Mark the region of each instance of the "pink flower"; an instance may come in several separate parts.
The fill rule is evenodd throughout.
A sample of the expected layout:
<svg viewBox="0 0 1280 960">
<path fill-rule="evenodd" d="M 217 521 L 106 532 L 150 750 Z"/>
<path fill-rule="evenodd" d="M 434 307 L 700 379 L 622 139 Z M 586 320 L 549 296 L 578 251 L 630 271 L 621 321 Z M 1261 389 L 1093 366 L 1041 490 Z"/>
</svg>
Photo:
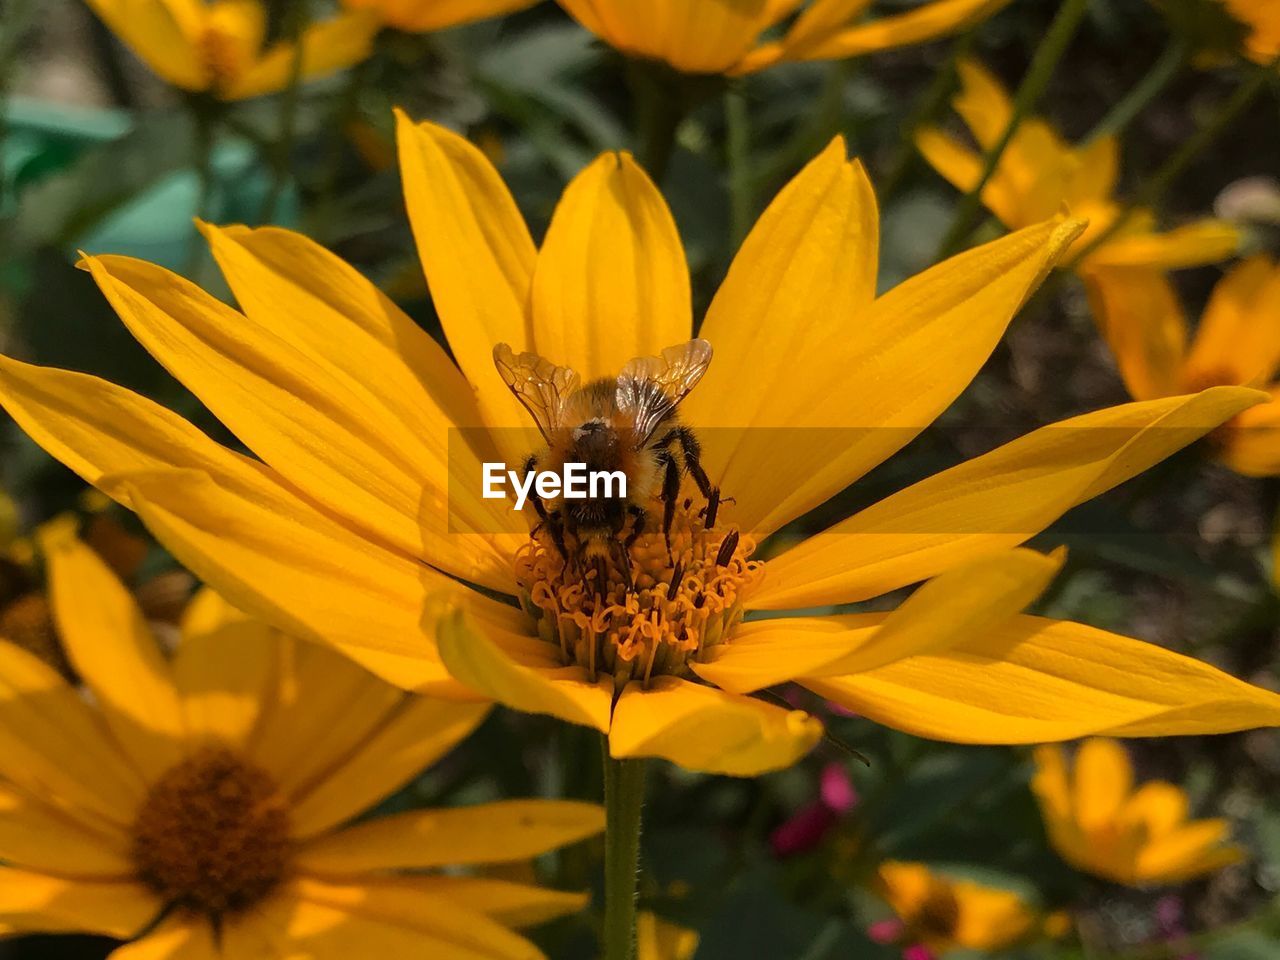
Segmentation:
<svg viewBox="0 0 1280 960">
<path fill-rule="evenodd" d="M 818 798 L 802 808 L 773 831 L 770 841 L 774 855 L 779 858 L 793 856 L 815 848 L 838 822 L 857 805 L 858 796 L 850 778 L 841 763 L 830 763 L 821 771 Z"/>
</svg>

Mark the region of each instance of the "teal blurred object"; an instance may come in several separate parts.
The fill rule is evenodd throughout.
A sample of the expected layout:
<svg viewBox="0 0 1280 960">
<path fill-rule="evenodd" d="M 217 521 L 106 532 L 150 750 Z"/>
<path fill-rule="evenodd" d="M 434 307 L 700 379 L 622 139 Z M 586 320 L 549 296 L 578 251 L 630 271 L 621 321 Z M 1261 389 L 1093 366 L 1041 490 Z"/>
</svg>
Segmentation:
<svg viewBox="0 0 1280 960">
<path fill-rule="evenodd" d="M 174 110 L 135 115 L 122 110 L 77 108 L 14 97 L 4 104 L 6 135 L 0 149 L 1 215 L 14 218 L 17 253 L 52 244 L 72 256 L 78 250 L 134 255 L 179 270 L 190 266 L 195 236 L 192 220 L 203 207 L 205 217 L 220 222 L 256 222 L 270 189 L 270 177 L 252 144 L 238 137 L 218 137 L 211 155 L 209 192 L 202 205 L 193 123 L 187 114 Z M 289 226 L 298 222 L 299 202 L 295 184 L 287 184 L 272 220 Z"/>
</svg>

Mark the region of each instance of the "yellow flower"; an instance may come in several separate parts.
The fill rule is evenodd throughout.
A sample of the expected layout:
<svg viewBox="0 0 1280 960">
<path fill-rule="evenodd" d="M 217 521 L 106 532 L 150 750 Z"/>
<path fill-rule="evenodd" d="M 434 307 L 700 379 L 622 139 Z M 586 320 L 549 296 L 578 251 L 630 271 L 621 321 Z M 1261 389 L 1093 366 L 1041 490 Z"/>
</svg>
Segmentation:
<svg viewBox="0 0 1280 960">
<path fill-rule="evenodd" d="M 699 938 L 697 932 L 665 920 L 650 912 L 640 912 L 636 919 L 636 960 L 691 960 L 697 949 Z"/>
<path fill-rule="evenodd" d="M 1162 272 L 1139 268 L 1111 268 L 1096 270 L 1086 281 L 1098 324 L 1113 352 L 1127 388 L 1136 399 L 1150 399 L 1219 384 L 1244 384 L 1266 389 L 1271 400 L 1242 413 L 1213 435 L 1218 459 L 1234 470 L 1249 476 L 1280 476 L 1280 265 L 1259 254 L 1233 267 L 1216 285 L 1193 337 L 1174 286 Z"/>
<path fill-rule="evenodd" d="M 1118 179 L 1119 145 L 1115 136 L 1102 136 L 1083 146 L 1071 147 L 1041 118 L 1027 118 L 1020 124 L 981 195 L 985 206 L 1010 229 L 1022 228 L 1041 221 L 1063 209 L 1090 222 L 1087 230 L 1076 240 L 1066 260 L 1080 253 L 1113 224 L 1122 211 L 1114 196 Z M 1220 221 L 1202 220 L 1165 233 L 1157 232 L 1154 215 L 1148 210 L 1136 210 L 1119 230 L 1085 259 L 1082 269 L 1102 265 L 1141 265 L 1171 268 L 1198 265 L 1224 259 L 1236 250 L 1240 237 L 1235 227 Z M 961 90 L 952 103 L 984 152 L 996 145 L 1012 116 L 1012 101 L 997 79 L 981 65 L 971 60 L 959 63 Z M 916 146 L 935 169 L 960 190 L 969 191 L 978 184 L 983 166 L 983 156 L 937 127 L 926 127 L 916 134 Z"/>
<path fill-rule="evenodd" d="M 982 885 L 972 881 L 948 878 L 919 863 L 888 861 L 880 866 L 877 877 L 879 892 L 903 923 L 903 939 L 921 944 L 939 956 L 953 949 L 1000 950 L 1027 939 L 1039 932 L 1042 920 L 1037 911 L 1013 891 Z"/>
<path fill-rule="evenodd" d="M 430 32 L 514 12 L 534 5 L 538 0 L 342 0 L 343 6 L 350 10 L 367 10 L 376 13 L 383 23 L 405 32 Z"/>
<path fill-rule="evenodd" d="M 1220 0 L 1232 16 L 1247 27 L 1248 33 L 1244 42 L 1245 50 L 1250 58 L 1261 64 L 1271 64 L 1280 53 L 1280 5 L 1273 0 Z"/>
<path fill-rule="evenodd" d="M 781 62 L 843 59 L 926 41 L 976 25 L 1008 4 L 1012 0 L 931 0 L 907 12 L 859 22 L 873 0 L 815 0 L 802 10 L 806 0 L 557 0 L 563 8 L 595 35 L 629 56 L 663 61 L 688 74 L 750 74 Z M 762 41 L 762 35 L 797 11 L 801 12 L 778 41 Z"/>
<path fill-rule="evenodd" d="M 607 732 L 613 757 L 661 756 L 695 769 L 746 775 L 791 764 L 822 735 L 818 720 L 752 696 L 791 679 L 874 720 L 918 735 L 967 742 L 1045 742 L 1104 732 L 1145 735 L 1237 730 L 1280 720 L 1280 697 L 1164 649 L 1086 626 L 1019 615 L 1055 574 L 1063 558 L 1015 548 L 1073 506 L 1122 482 L 1264 397 L 1241 386 L 1105 409 L 1048 427 L 907 488 L 763 562 L 751 556 L 756 542 L 829 499 L 906 445 L 955 399 L 988 358 L 1017 309 L 1079 232 L 1079 223 L 1046 222 L 962 254 L 876 298 L 878 218 L 871 184 L 838 139 L 777 196 L 745 242 L 700 327 L 716 358 L 680 412 L 704 442 L 704 462 L 728 498 L 715 529 L 707 530 L 697 497 L 675 503 L 672 536 L 680 577 L 659 531 L 640 535 L 630 552 L 635 590 L 627 591 L 617 570 L 599 599 L 505 501 L 481 497 L 481 460 L 519 466 L 533 447 L 527 416 L 494 368 L 494 344 L 533 349 L 591 378 L 617 373 L 626 361 L 690 339 L 693 321 L 687 265 L 673 219 L 656 187 L 627 154 L 606 153 L 568 186 L 539 251 L 499 175 L 478 149 L 444 128 L 400 119 L 401 170 L 420 255 L 455 360 L 356 271 L 303 236 L 277 228 L 205 228 L 242 313 L 157 265 L 111 255 L 84 262 L 131 332 L 261 459 L 232 453 L 162 406 L 93 377 L 0 359 L 0 402 L 51 454 L 130 508 L 181 561 L 235 604 L 299 636 L 329 642 L 399 686 L 453 696 L 477 695 Z M 892 613 L 764 618 L 763 613 L 862 601 L 928 580 Z"/>
<path fill-rule="evenodd" d="M 267 13 L 263 0 L 87 0 L 89 5 L 120 40 L 165 81 L 183 90 L 210 94 L 222 100 L 239 100 L 275 92 L 288 85 L 294 66 L 296 46 L 288 41 L 265 45 Z M 301 76 L 304 80 L 326 76 L 356 64 L 369 56 L 379 22 L 365 13 L 352 13 L 308 24 L 301 38 Z"/>
<path fill-rule="evenodd" d="M 293 641 L 237 613 L 211 592 L 202 593 L 184 619 L 181 642 L 171 659 L 163 653 L 123 586 L 91 550 L 66 532 L 44 536 L 56 619 L 88 698 L 27 652 L 0 640 L 0 808 L 0 934 L 81 931 L 137 940 L 111 954 L 117 960 L 180 956 L 186 960 L 260 956 L 265 948 L 299 958 L 342 954 L 445 957 L 466 960 L 541 957 L 535 946 L 511 930 L 579 909 L 586 897 L 441 868 L 521 861 L 600 832 L 604 816 L 596 805 L 521 799 L 452 809 L 418 809 L 346 825 L 449 750 L 478 724 L 487 708 L 407 696 L 324 647 Z"/>
<path fill-rule="evenodd" d="M 1242 860 L 1243 849 L 1224 843 L 1230 826 L 1222 819 L 1188 820 L 1188 797 L 1177 785 L 1153 780 L 1135 789 L 1133 769 L 1123 748 L 1111 739 L 1090 739 L 1080 746 L 1070 773 L 1061 746 L 1041 746 L 1035 752 L 1036 772 L 1032 782 L 1053 847 L 1073 867 L 1131 887 L 1180 883 Z"/>
</svg>

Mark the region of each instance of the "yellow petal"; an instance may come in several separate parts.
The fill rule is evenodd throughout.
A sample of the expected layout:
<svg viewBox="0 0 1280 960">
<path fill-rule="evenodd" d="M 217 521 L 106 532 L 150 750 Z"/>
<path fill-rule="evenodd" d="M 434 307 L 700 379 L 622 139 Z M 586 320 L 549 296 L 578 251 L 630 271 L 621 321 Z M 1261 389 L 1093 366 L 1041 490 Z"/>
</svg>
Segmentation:
<svg viewBox="0 0 1280 960">
<path fill-rule="evenodd" d="M 609 731 L 613 685 L 611 677 L 602 676 L 593 683 L 582 667 L 562 665 L 557 647 L 538 639 L 521 635 L 520 611 L 513 611 L 506 624 L 477 621 L 467 617 L 462 609 L 455 609 L 439 617 L 436 638 L 440 656 L 451 675 L 466 686 L 507 706 L 526 712 L 552 715 L 569 722 L 592 727 L 603 732 Z"/>
<path fill-rule="evenodd" d="M 1094 738 L 1082 744 L 1076 753 L 1073 776 L 1073 810 L 1075 818 L 1085 831 L 1097 830 L 1117 820 L 1132 789 L 1133 771 L 1124 747 L 1112 739 Z"/>
<path fill-rule="evenodd" d="M 314 788 L 294 797 L 291 818 L 293 831 L 297 837 L 312 837 L 346 821 L 390 795 L 450 750 L 472 732 L 489 712 L 488 703 L 455 703 L 419 697 L 409 700 L 360 746 L 349 760 L 331 771 Z"/>
<path fill-rule="evenodd" d="M 1280 325 L 1262 318 L 1273 317 L 1280 308 L 1280 268 L 1265 255 L 1256 255 L 1232 268 L 1215 286 L 1198 328 L 1187 366 L 1187 378 L 1213 378 L 1220 382 L 1253 383 L 1262 379 L 1270 379 L 1280 362 Z"/>
<path fill-rule="evenodd" d="M 1222 221 L 1204 220 L 1163 233 L 1141 232 L 1123 233 L 1107 242 L 1087 258 L 1087 266 L 1143 266 L 1169 270 L 1198 266 L 1223 260 L 1233 255 L 1241 244 L 1241 234 L 1237 227 Z"/>
<path fill-rule="evenodd" d="M 157 926 L 140 939 L 119 948 L 111 953 L 109 960 L 218 960 L 224 955 L 215 941 L 212 924 L 200 916 L 179 911 L 168 916 Z"/>
<path fill-rule="evenodd" d="M 782 369 L 789 382 L 769 393 L 767 422 L 737 433 L 742 440 L 721 487 L 739 500 L 740 523 L 758 533 L 770 532 L 828 499 L 913 439 L 956 398 L 988 358 L 1018 308 L 1078 233 L 1079 223 L 1045 223 L 962 254 L 906 282 L 874 302 L 864 317 L 833 342 L 812 341 L 797 366 Z M 858 389 L 832 389 L 831 384 L 858 384 Z M 786 428 L 760 431 L 762 425 Z"/>
<path fill-rule="evenodd" d="M 969 558 L 1015 546 L 1042 530 L 1066 510 L 1113 487 L 1188 444 L 1265 396 L 1244 388 L 1219 387 L 1193 395 L 1121 405 L 1051 425 L 902 490 L 769 561 L 767 581 L 747 602 L 754 608 L 779 609 L 867 599 L 931 576 Z"/>
<path fill-rule="evenodd" d="M 0 857 L 9 865 L 71 877 L 99 879 L 126 879 L 134 873 L 134 866 L 128 855 L 128 840 L 125 832 L 102 822 L 98 829 L 92 829 L 60 813 L 39 800 L 11 786 L 0 785 Z"/>
<path fill-rule="evenodd" d="M 443 809 L 422 809 L 374 819 L 307 843 L 297 854 L 302 868 L 330 874 L 346 874 L 394 869 L 411 869 L 469 864 L 504 863 L 530 858 L 601 833 L 604 828 L 604 811 L 598 805 L 572 801 L 542 800 L 509 800 L 466 807 Z"/>
<path fill-rule="evenodd" d="M 316 79 L 341 71 L 368 58 L 372 52 L 373 42 L 380 25 L 376 17 L 360 11 L 309 23 L 300 39 L 301 52 L 300 81 Z M 297 49 L 293 43 L 279 43 L 265 51 L 263 55 L 218 92 L 220 97 L 227 100 L 240 100 L 280 91 L 289 84 L 293 73 Z"/>
<path fill-rule="evenodd" d="M 614 711 L 613 725 L 609 733 L 610 753 L 615 758 L 660 757 L 692 770 L 746 777 L 790 766 L 808 753 L 822 736 L 822 723 L 802 711 L 784 709 L 764 702 L 673 677 L 659 677 L 646 689 L 634 681 L 623 690 Z"/>
<path fill-rule="evenodd" d="M 1151 399 L 1180 393 L 1184 386 L 1183 365 L 1186 359 L 1188 326 L 1176 293 L 1166 278 L 1158 271 L 1136 268 L 1101 268 L 1087 272 L 1085 279 L 1096 320 L 1114 356 L 1130 395 L 1137 399 Z"/>
<path fill-rule="evenodd" d="M 588 894 L 562 891 L 481 876 L 455 876 L 439 874 L 389 882 L 395 889 L 408 882 L 436 897 L 451 901 L 470 911 L 484 914 L 505 925 L 517 928 L 535 926 L 556 918 L 579 912 L 587 906 L 590 898 Z M 380 903 L 395 902 L 396 891 L 379 886 L 377 899 Z"/>
<path fill-rule="evenodd" d="M 841 678 L 801 681 L 810 689 L 882 724 L 920 736 L 957 743 L 1026 743 L 1059 741 L 1088 735 L 1151 736 L 1227 732 L 1276 725 L 1280 720 L 1280 696 L 1242 682 L 1203 663 L 1150 644 L 1075 623 L 1021 616 L 992 631 L 989 635 L 941 653 L 912 657 L 866 673 Z"/>
<path fill-rule="evenodd" d="M 604 153 L 571 182 L 558 204 L 539 255 L 533 279 L 531 303 L 534 342 L 539 353 L 556 364 L 573 368 L 587 381 L 616 374 L 632 358 L 659 354 L 663 348 L 684 342 L 693 335 L 688 269 L 678 232 L 664 199 L 647 175 L 627 153 Z"/>
<path fill-rule="evenodd" d="M 1246 476 L 1261 477 L 1280 475 L 1280 389 L 1272 385 L 1268 390 L 1269 402 L 1257 406 L 1243 412 L 1229 424 L 1223 427 L 1213 438 L 1220 443 L 1219 459 L 1233 470 Z"/>
<path fill-rule="evenodd" d="M 837 32 L 824 42 L 805 49 L 796 60 L 841 59 L 924 42 L 970 27 L 993 15 L 1012 0 L 934 0 L 902 14 L 884 17 Z"/>
<path fill-rule="evenodd" d="M 953 98 L 952 105 L 968 127 L 983 150 L 988 151 L 994 147 L 1004 133 L 1013 115 L 1013 105 L 1008 93 L 995 75 L 979 62 L 970 58 L 964 58 L 957 65 L 957 72 L 961 85 L 960 92 Z"/>
<path fill-rule="evenodd" d="M 416 922 L 409 924 L 392 923 L 380 918 L 375 888 L 343 885 L 311 878 L 299 878 L 255 922 L 260 929 L 257 942 L 288 944 L 287 956 L 301 955 L 316 960 L 341 960 L 353 957 L 429 957 L 433 960 L 546 960 L 534 945 L 483 916 L 463 909 L 452 903 L 432 904 L 425 900 Z M 233 938 L 226 946 L 227 957 L 260 955 L 239 951 Z"/>
<path fill-rule="evenodd" d="M 793 58 L 803 49 L 821 43 L 842 28 L 847 26 L 870 7 L 872 0 L 816 0 L 804 8 L 786 34 L 783 42 L 778 44 L 779 54 Z"/>
<path fill-rule="evenodd" d="M 1047 819 L 1051 821 L 1064 821 L 1069 819 L 1072 813 L 1069 780 L 1064 750 L 1058 745 L 1041 745 L 1034 752 L 1035 771 L 1030 784 Z"/>
<path fill-rule="evenodd" d="M 187 735 L 194 742 L 213 739 L 238 747 L 246 742 L 261 715 L 275 661 L 275 640 L 270 627 L 235 610 L 219 595 L 206 587 L 191 600 L 183 614 L 181 642 L 173 659 L 173 676 L 180 696 Z"/>
<path fill-rule="evenodd" d="M 1229 822 L 1219 819 L 1195 821 L 1167 834 L 1144 847 L 1139 853 L 1136 864 L 1136 874 L 1139 879 L 1163 883 L 1175 883 L 1203 873 L 1207 873 L 1243 859 L 1244 851 L 1240 848 L 1223 844 L 1230 831 Z"/>
<path fill-rule="evenodd" d="M 0 932 L 44 932 L 51 933 L 80 932 L 127 938 L 139 933 L 161 910 L 163 905 L 156 896 L 139 883 L 64 879 L 12 868 L 0 869 Z"/>
<path fill-rule="evenodd" d="M 207 89 L 211 81 L 195 39 L 198 24 L 180 20 L 173 5 L 162 0 L 88 0 L 90 6 L 112 32 L 158 75 L 167 82 L 184 90 L 199 91 Z"/>
<path fill-rule="evenodd" d="M 209 404 L 225 423 L 280 472 L 319 501 L 358 524 L 378 522 L 377 531 L 398 546 L 457 576 L 501 590 L 509 588 L 511 543 L 499 550 L 484 538 L 453 531 L 500 531 L 511 518 L 506 503 L 482 499 L 479 484 L 450 483 L 450 469 L 480 471 L 480 456 L 467 465 L 468 441 L 481 419 L 470 387 L 439 345 L 350 265 L 301 235 L 284 229 L 204 226 L 204 233 L 244 315 L 219 310 L 227 339 L 217 340 L 209 310 L 189 310 L 155 318 L 155 324 L 181 324 L 190 355 L 209 353 L 202 345 L 208 342 L 228 375 L 213 382 L 200 363 L 188 386 L 216 390 L 219 402 Z M 289 412 L 279 416 L 254 416 L 275 395 Z M 132 285 L 144 291 L 161 276 L 152 270 L 140 272 Z M 167 363 L 183 377 L 194 367 L 185 355 Z M 262 384 L 256 371 L 271 371 Z M 172 347 L 157 356 L 175 355 Z"/>
<path fill-rule="evenodd" d="M 414 123 L 397 111 L 397 135 L 406 206 L 422 266 L 449 345 L 468 381 L 475 387 L 486 423 L 503 428 L 527 424 L 527 416 L 494 369 L 492 352 L 496 343 L 508 342 L 517 352 L 533 348 L 532 329 L 525 312 L 537 253 L 527 227 L 508 189 L 488 159 L 464 138 L 432 123 Z M 508 460 L 513 463 L 522 453 L 509 451 Z"/>
<path fill-rule="evenodd" d="M 420 0 L 341 0 L 347 9 L 361 9 L 376 12 L 383 22 L 399 30 L 410 32 L 428 32 L 445 29 L 474 21 L 511 13 L 532 6 L 537 0 L 435 0 L 425 3 Z"/>
<path fill-rule="evenodd" d="M 908 657 L 939 652 L 986 636 L 1037 598 L 1060 569 L 1066 555 L 1062 550 L 1049 557 L 1023 548 L 976 559 L 926 582 L 884 620 L 883 626 L 862 645 L 806 672 L 808 677 L 828 677 L 867 671 Z"/>
<path fill-rule="evenodd" d="M 54 618 L 69 659 L 86 684 L 116 738 L 147 779 L 156 779 L 181 759 L 185 725 L 172 671 L 137 603 L 104 562 L 70 530 L 46 527 L 40 541 L 48 563 Z"/>
<path fill-rule="evenodd" d="M 100 817 L 115 825 L 131 825 L 145 790 L 144 784 L 109 736 L 99 718 L 61 676 L 37 657 L 9 643 L 0 640 L 0 777 L 82 819 L 87 815 Z"/>
<path fill-rule="evenodd" d="M 729 642 L 715 645 L 709 650 L 708 661 L 690 664 L 697 675 L 732 693 L 748 693 L 781 683 L 814 670 L 838 657 L 865 645 L 884 624 L 887 615 L 878 613 L 823 617 L 787 617 L 747 622 L 735 628 Z"/>
<path fill-rule="evenodd" d="M 1174 784 L 1160 781 L 1152 781 L 1144 784 L 1129 797 L 1120 814 L 1121 821 L 1139 827 L 1145 837 L 1154 838 L 1167 834 L 1186 821 L 1188 813 L 1188 799 L 1186 793 Z"/>
</svg>

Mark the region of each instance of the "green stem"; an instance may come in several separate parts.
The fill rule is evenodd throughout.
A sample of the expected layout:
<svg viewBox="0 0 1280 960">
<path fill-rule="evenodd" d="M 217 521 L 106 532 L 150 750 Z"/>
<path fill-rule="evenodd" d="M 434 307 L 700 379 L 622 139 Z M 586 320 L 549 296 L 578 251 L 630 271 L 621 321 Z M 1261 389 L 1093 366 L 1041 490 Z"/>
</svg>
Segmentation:
<svg viewBox="0 0 1280 960">
<path fill-rule="evenodd" d="M 740 84 L 726 90 L 725 103 L 726 139 L 730 200 L 730 222 L 731 250 L 737 250 L 749 230 L 754 214 L 754 198 L 752 169 L 750 153 L 751 147 L 750 117 L 745 94 Z"/>
<path fill-rule="evenodd" d="M 1213 118 L 1202 126 L 1159 168 L 1132 202 L 1102 231 L 1064 266 L 1067 270 L 1077 265 L 1086 257 L 1117 234 L 1139 210 L 1154 208 L 1193 161 L 1228 129 L 1250 105 L 1262 89 L 1269 83 L 1271 74 L 1280 64 L 1279 57 L 1266 66 L 1252 68 L 1250 77 L 1238 87 L 1226 103 L 1214 113 Z"/>
<path fill-rule="evenodd" d="M 1033 57 L 1027 73 L 1015 96 L 1010 119 L 999 139 L 985 155 L 983 168 L 979 179 L 960 201 L 955 218 L 939 249 L 938 260 L 943 259 L 957 252 L 974 227 L 982 205 L 982 192 L 998 167 L 1001 158 L 1023 120 L 1034 108 L 1043 94 L 1054 72 L 1088 9 L 1089 0 L 1064 0 Z"/>
<path fill-rule="evenodd" d="M 632 960 L 635 954 L 636 905 L 642 808 L 646 767 L 646 760 L 617 760 L 610 757 L 607 738 L 602 738 L 604 766 L 606 821 L 605 846 L 605 910 L 603 932 L 603 960 Z"/>
<path fill-rule="evenodd" d="M 1108 112 L 1083 140 L 1082 145 L 1086 145 L 1102 137 L 1119 134 L 1152 102 L 1179 73 L 1187 61 L 1189 46 L 1184 38 L 1173 37 L 1161 55 L 1139 82 L 1116 104 Z"/>
<path fill-rule="evenodd" d="M 290 162 L 296 134 L 296 123 L 304 55 L 303 38 L 309 19 L 309 0 L 294 0 L 291 6 L 291 39 L 294 45 L 288 82 L 282 94 L 280 113 L 280 126 L 272 156 L 273 178 L 259 218 L 265 223 L 276 220 L 279 205 L 289 174 Z"/>
<path fill-rule="evenodd" d="M 628 75 L 634 102 L 638 157 L 642 164 L 656 183 L 661 183 L 675 148 L 677 131 L 686 113 L 687 103 L 677 80 L 659 65 L 646 62 L 629 61 Z"/>
</svg>

